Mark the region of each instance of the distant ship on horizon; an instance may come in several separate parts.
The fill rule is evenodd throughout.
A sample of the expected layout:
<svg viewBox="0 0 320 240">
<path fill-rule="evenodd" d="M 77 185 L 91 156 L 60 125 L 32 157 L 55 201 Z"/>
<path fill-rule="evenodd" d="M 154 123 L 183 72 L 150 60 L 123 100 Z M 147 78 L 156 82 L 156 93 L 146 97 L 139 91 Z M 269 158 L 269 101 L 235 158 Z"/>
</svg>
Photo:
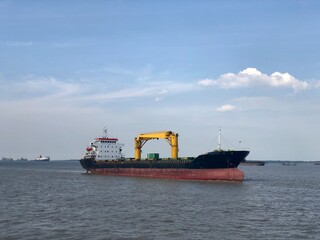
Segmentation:
<svg viewBox="0 0 320 240">
<path fill-rule="evenodd" d="M 44 156 L 40 155 L 40 156 L 35 158 L 35 161 L 50 161 L 50 156 Z"/>
</svg>

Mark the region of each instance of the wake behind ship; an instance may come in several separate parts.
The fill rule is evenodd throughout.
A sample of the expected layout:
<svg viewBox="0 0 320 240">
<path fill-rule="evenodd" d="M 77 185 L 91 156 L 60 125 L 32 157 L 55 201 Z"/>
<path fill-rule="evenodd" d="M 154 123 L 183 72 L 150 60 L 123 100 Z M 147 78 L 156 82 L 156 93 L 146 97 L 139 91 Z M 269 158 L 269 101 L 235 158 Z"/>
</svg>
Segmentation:
<svg viewBox="0 0 320 240">
<path fill-rule="evenodd" d="M 87 147 L 82 159 L 80 161 L 82 167 L 89 173 L 122 176 L 143 177 L 173 179 L 202 180 L 244 181 L 244 173 L 237 168 L 240 163 L 246 158 L 249 153 L 247 150 L 221 150 L 220 139 L 221 132 L 219 129 L 219 149 L 194 157 L 190 157 L 178 158 L 178 135 L 171 131 L 157 132 L 140 134 L 135 139 L 135 158 L 123 158 L 122 151 L 123 144 L 118 143 L 118 138 L 109 138 L 105 129 L 105 135 L 99 138 L 95 138 L 93 142 Z M 147 159 L 141 159 L 141 149 L 147 141 L 160 138 L 164 139 L 171 145 L 171 158 L 160 159 L 158 153 L 152 153 L 148 154 Z"/>
</svg>

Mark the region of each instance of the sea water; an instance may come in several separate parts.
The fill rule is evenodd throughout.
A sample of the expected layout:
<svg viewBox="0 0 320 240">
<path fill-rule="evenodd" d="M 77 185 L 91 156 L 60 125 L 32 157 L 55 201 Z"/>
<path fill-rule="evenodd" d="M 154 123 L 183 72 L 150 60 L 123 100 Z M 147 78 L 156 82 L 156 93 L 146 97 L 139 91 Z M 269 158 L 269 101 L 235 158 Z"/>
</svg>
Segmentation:
<svg viewBox="0 0 320 240">
<path fill-rule="evenodd" d="M 280 164 L 267 164 L 263 166 L 239 166 L 245 173 L 245 181 L 241 183 L 190 181 L 90 175 L 85 173 L 78 161 L 59 161 L 41 162 L 30 161 L 26 162 L 0 162 L 0 239 L 112 239 L 305 239 L 320 239 L 320 166 L 309 163 L 302 163 L 295 166 L 284 166 Z"/>
</svg>

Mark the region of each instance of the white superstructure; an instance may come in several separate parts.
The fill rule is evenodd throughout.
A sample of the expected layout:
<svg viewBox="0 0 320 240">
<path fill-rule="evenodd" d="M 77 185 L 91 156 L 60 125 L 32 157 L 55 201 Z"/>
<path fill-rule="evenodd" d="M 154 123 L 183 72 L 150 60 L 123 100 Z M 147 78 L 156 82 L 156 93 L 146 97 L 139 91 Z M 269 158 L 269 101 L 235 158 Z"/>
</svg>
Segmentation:
<svg viewBox="0 0 320 240">
<path fill-rule="evenodd" d="M 86 148 L 87 152 L 84 154 L 84 158 L 89 158 L 94 157 L 96 161 L 97 160 L 115 160 L 123 158 L 122 152 L 122 148 L 124 145 L 117 142 L 119 140 L 116 138 L 109 138 L 107 135 L 107 130 L 104 129 L 105 136 L 93 139 L 95 141 L 89 144 L 91 145 Z"/>
</svg>

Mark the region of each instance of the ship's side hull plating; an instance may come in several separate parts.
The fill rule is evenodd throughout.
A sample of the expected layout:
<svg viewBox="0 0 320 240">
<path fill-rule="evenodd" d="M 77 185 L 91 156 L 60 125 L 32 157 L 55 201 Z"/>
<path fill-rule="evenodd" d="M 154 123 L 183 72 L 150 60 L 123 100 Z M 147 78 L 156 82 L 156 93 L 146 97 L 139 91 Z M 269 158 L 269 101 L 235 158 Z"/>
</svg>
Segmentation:
<svg viewBox="0 0 320 240">
<path fill-rule="evenodd" d="M 201 180 L 224 181 L 244 181 L 244 173 L 236 168 L 220 169 L 185 169 L 163 168 L 97 168 L 91 170 L 91 173 L 114 176 L 119 176 L 142 177 L 155 178 L 170 179 L 193 180 Z"/>
</svg>

